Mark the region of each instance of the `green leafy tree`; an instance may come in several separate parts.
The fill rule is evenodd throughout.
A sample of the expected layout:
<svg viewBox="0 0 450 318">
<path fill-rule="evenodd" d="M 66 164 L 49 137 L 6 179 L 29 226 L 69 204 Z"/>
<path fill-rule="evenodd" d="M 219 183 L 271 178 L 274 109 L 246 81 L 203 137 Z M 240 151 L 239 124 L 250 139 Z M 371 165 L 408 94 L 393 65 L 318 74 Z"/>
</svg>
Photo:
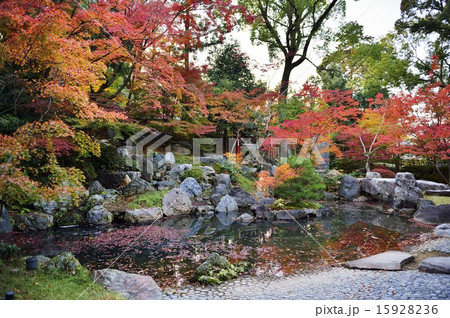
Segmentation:
<svg viewBox="0 0 450 318">
<path fill-rule="evenodd" d="M 207 74 L 209 81 L 215 84 L 215 89 L 216 93 L 222 93 L 226 91 L 233 91 L 242 90 L 249 92 L 256 88 L 255 78 L 251 71 L 250 72 L 249 58 L 246 54 L 241 52 L 239 45 L 236 42 L 231 44 L 226 44 L 220 49 L 215 52 L 208 57 L 208 61 L 211 67 L 207 72 Z"/>
<path fill-rule="evenodd" d="M 287 97 L 289 86 L 292 70 L 308 60 L 308 53 L 313 40 L 317 39 L 319 34 L 325 22 L 335 13 L 343 12 L 345 2 L 337 0 L 328 1 L 324 0 L 292 0 L 284 1 L 262 0 L 240 0 L 241 4 L 254 14 L 256 18 L 251 24 L 251 37 L 253 42 L 267 44 L 271 58 L 276 57 L 277 53 L 282 53 L 284 60 L 284 67 L 280 89 L 280 93 Z"/>
</svg>

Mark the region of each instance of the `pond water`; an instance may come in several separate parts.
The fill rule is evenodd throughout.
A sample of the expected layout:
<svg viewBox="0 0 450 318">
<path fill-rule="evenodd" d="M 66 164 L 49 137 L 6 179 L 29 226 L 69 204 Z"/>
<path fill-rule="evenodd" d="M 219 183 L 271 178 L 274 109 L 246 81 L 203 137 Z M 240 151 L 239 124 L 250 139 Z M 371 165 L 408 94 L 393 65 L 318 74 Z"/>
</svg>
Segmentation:
<svg viewBox="0 0 450 318">
<path fill-rule="evenodd" d="M 233 262 L 248 260 L 253 264 L 251 275 L 281 276 L 304 270 L 315 269 L 328 266 L 336 266 L 338 262 L 365 256 L 391 249 L 399 249 L 412 237 L 421 232 L 424 228 L 405 217 L 380 213 L 380 206 L 363 203 L 333 205 L 334 214 L 330 216 L 296 222 L 281 221 L 271 222 L 258 222 L 248 225 L 230 224 L 233 215 L 222 214 L 209 217 L 180 217 L 158 221 L 150 227 L 146 225 L 130 226 L 121 225 L 98 227 L 85 227 L 66 229 L 57 229 L 48 232 L 20 233 L 16 232 L 0 235 L 0 240 L 16 244 L 23 249 L 25 254 L 41 254 L 52 256 L 67 250 L 71 250 L 83 265 L 91 269 L 100 269 L 110 266 L 121 270 L 152 276 L 161 287 L 175 287 L 188 284 L 195 268 L 205 260 L 212 251 L 228 257 Z"/>
</svg>

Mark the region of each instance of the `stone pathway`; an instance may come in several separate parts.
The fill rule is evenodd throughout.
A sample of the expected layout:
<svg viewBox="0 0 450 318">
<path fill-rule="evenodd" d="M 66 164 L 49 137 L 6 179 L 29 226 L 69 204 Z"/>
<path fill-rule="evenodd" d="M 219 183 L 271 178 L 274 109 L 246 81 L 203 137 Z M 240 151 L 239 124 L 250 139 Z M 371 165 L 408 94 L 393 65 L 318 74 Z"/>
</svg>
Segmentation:
<svg viewBox="0 0 450 318">
<path fill-rule="evenodd" d="M 321 272 L 302 274 L 279 278 L 275 278 L 243 276 L 233 281 L 227 282 L 219 286 L 209 287 L 194 286 L 184 287 L 177 290 L 166 290 L 163 294 L 163 299 L 297 299 L 304 300 L 315 299 L 319 300 L 326 299 L 395 299 L 399 300 L 414 299 L 450 299 L 450 275 L 425 273 L 414 270 L 407 270 L 394 272 L 376 271 L 365 271 L 341 268 L 335 268 Z"/>
</svg>

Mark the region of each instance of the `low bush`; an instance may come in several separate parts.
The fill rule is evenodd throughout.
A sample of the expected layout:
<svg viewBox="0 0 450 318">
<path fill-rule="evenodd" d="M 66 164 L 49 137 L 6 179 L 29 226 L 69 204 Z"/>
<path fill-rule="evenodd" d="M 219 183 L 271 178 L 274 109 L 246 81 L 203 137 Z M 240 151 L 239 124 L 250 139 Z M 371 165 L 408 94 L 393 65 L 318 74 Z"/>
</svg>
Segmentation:
<svg viewBox="0 0 450 318">
<path fill-rule="evenodd" d="M 183 180 L 190 177 L 194 178 L 198 182 L 200 183 L 204 181 L 204 175 L 202 170 L 197 166 L 192 166 L 194 167 L 190 170 L 185 170 L 182 175 L 181 178 Z"/>
<path fill-rule="evenodd" d="M 134 198 L 133 199 L 129 204 L 128 202 L 128 207 L 132 209 L 144 208 L 153 207 L 162 207 L 162 200 L 164 197 L 169 191 L 170 190 L 166 190 L 162 191 L 150 191 L 140 195 Z"/>
<path fill-rule="evenodd" d="M 9 244 L 2 242 L 0 244 L 0 259 L 7 261 L 8 261 L 20 255 L 20 248 L 13 244 Z"/>
<path fill-rule="evenodd" d="M 373 171 L 371 172 L 377 172 L 384 178 L 395 178 L 396 173 L 386 168 L 376 168 L 371 170 Z"/>
</svg>

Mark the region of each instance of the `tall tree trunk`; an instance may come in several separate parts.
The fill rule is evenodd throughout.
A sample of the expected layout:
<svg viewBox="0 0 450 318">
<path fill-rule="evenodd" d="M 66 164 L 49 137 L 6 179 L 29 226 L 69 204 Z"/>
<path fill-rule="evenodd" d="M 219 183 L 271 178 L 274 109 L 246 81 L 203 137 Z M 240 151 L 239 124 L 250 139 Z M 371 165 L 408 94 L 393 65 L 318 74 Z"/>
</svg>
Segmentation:
<svg viewBox="0 0 450 318">
<path fill-rule="evenodd" d="M 280 95 L 283 95 L 286 100 L 287 97 L 289 88 L 289 84 L 291 73 L 293 69 L 294 68 L 293 63 L 294 56 L 285 56 L 285 61 L 283 73 L 280 88 Z"/>
<path fill-rule="evenodd" d="M 366 161 L 365 166 L 366 172 L 370 172 L 370 156 L 368 155 L 366 155 Z"/>
</svg>

